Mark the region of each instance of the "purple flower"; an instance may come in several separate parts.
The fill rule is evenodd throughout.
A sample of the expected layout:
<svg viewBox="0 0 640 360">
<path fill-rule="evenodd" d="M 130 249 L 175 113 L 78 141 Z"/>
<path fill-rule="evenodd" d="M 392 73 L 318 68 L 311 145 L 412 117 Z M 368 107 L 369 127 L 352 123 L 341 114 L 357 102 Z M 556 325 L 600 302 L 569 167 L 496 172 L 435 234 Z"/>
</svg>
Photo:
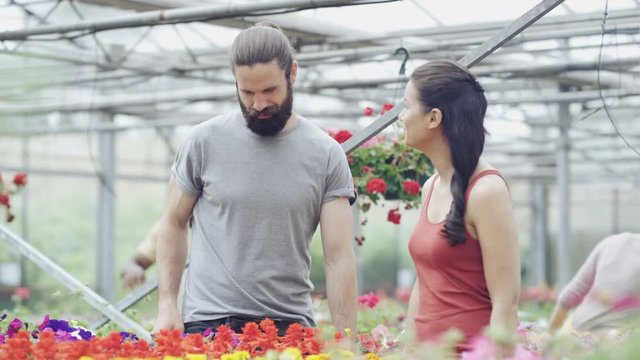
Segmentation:
<svg viewBox="0 0 640 360">
<path fill-rule="evenodd" d="M 48 327 L 47 326 L 49 322 L 49 315 L 47 314 L 44 318 L 42 322 L 38 327 L 38 329 L 41 331 Z"/>
<path fill-rule="evenodd" d="M 55 337 L 56 341 L 61 341 L 59 342 L 66 341 L 77 341 L 77 339 L 71 334 L 70 333 L 63 330 L 59 330 L 55 331 Z"/>
<path fill-rule="evenodd" d="M 76 330 L 76 329 L 70 326 L 68 322 L 64 320 L 50 319 L 45 327 L 50 329 L 55 332 L 60 331 L 62 331 L 70 333 Z"/>
<path fill-rule="evenodd" d="M 213 332 L 212 328 L 208 328 L 202 333 L 204 334 L 202 334 L 204 338 L 208 338 Z"/>
<path fill-rule="evenodd" d="M 5 342 L 5 334 L 1 334 L 0 332 L 0 344 L 4 344 Z"/>
<path fill-rule="evenodd" d="M 10 338 L 17 332 L 19 331 L 23 324 L 22 321 L 16 318 L 9 324 L 9 325 L 6 332 L 6 335 Z"/>
<path fill-rule="evenodd" d="M 77 335 L 83 340 L 89 340 L 93 338 L 94 336 L 94 334 L 89 330 L 88 330 L 81 328 L 77 328 Z M 134 335 L 133 335 L 134 337 L 136 336 Z"/>
<path fill-rule="evenodd" d="M 126 340 L 132 341 L 136 341 L 139 340 L 139 339 L 136 334 L 122 331 L 121 330 L 120 334 L 123 343 Z"/>
</svg>

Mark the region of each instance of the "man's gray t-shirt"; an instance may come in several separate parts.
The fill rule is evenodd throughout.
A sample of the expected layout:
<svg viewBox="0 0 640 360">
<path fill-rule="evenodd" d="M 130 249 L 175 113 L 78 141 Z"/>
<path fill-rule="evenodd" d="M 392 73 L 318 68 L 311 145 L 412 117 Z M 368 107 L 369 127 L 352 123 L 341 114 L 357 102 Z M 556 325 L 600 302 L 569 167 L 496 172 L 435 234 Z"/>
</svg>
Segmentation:
<svg viewBox="0 0 640 360">
<path fill-rule="evenodd" d="M 193 212 L 194 222 L 192 227 L 189 270 L 186 278 L 183 308 L 184 322 L 209 320 L 235 315 L 293 319 L 309 325 L 314 325 L 311 297 L 313 286 L 309 279 L 311 257 L 309 248 L 312 236 L 318 226 L 322 204 L 340 197 L 356 198 L 353 181 L 344 152 L 339 144 L 318 127 L 299 116 L 293 127 L 273 137 L 258 136 L 248 128 L 240 111 L 219 116 L 196 126 L 179 149 L 172 172 L 182 193 L 198 197 Z"/>
</svg>

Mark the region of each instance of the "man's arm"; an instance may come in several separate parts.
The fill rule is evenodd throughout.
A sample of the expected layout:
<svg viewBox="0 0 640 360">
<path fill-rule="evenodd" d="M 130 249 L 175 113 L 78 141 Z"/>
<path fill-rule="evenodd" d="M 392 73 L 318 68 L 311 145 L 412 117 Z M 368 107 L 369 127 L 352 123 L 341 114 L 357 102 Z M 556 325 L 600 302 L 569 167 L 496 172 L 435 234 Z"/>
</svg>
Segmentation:
<svg viewBox="0 0 640 360">
<path fill-rule="evenodd" d="M 352 330 L 353 334 L 357 331 L 356 324 L 357 300 L 357 281 L 355 259 L 353 245 L 352 212 L 347 198 L 339 198 L 323 204 L 321 212 L 320 221 L 324 258 L 328 303 L 336 331 L 343 331 L 348 328 Z"/>
<path fill-rule="evenodd" d="M 178 329 L 183 330 L 182 318 L 178 310 L 177 301 L 180 283 L 186 261 L 187 247 L 187 228 L 197 197 L 186 195 L 179 188 L 173 175 L 169 185 L 169 199 L 166 211 L 163 216 L 159 232 L 156 257 L 159 287 L 158 316 L 153 330 L 154 334 L 161 329 Z"/>
</svg>

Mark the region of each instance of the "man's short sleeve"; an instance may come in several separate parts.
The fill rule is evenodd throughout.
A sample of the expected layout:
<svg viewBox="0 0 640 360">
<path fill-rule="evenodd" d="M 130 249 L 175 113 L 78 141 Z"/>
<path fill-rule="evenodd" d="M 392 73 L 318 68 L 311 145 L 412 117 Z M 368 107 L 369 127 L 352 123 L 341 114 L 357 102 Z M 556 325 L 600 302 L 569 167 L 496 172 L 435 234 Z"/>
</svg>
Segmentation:
<svg viewBox="0 0 640 360">
<path fill-rule="evenodd" d="M 327 176 L 324 193 L 322 201 L 323 204 L 337 198 L 344 197 L 348 197 L 351 205 L 355 203 L 357 196 L 352 176 L 345 153 L 337 143 L 332 147 L 327 169 Z"/>
<path fill-rule="evenodd" d="M 198 196 L 202 193 L 203 183 L 201 176 L 202 168 L 202 151 L 193 133 L 183 142 L 178 151 L 172 168 L 171 173 L 175 178 L 180 190 L 185 194 L 192 196 Z"/>
</svg>

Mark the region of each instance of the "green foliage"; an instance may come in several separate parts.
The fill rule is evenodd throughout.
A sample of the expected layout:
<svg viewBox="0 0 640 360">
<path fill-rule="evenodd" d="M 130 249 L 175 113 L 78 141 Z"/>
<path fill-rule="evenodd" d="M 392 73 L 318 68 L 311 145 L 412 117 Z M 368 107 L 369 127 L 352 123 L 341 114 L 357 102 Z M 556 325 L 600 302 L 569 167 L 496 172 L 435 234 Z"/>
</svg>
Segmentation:
<svg viewBox="0 0 640 360">
<path fill-rule="evenodd" d="M 422 185 L 433 172 L 433 167 L 429 159 L 423 154 L 399 142 L 381 142 L 368 147 L 361 147 L 355 150 L 349 157 L 350 166 L 360 198 L 360 208 L 366 212 L 371 204 L 376 204 L 383 197 L 388 200 L 398 199 L 405 204 L 406 209 L 418 207 L 420 203 L 420 194 L 409 194 L 404 191 L 402 183 L 406 180 L 413 180 Z M 388 187 L 383 194 L 369 192 L 366 187 L 367 183 L 374 178 L 382 178 Z"/>
</svg>

